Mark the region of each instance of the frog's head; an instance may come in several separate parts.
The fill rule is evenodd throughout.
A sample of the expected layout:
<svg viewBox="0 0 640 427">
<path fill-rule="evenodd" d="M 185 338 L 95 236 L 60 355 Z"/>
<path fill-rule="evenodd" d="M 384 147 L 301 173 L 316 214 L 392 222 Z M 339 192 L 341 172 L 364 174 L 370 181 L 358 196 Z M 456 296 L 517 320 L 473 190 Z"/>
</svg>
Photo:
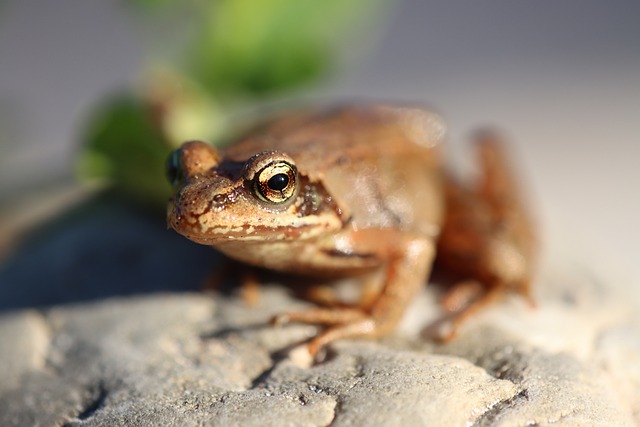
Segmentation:
<svg viewBox="0 0 640 427">
<path fill-rule="evenodd" d="M 204 142 L 194 141 L 185 144 L 170 155 L 167 165 L 169 177 L 176 191 L 169 203 L 167 218 L 169 226 L 193 241 L 204 244 L 211 244 L 232 239 L 239 240 L 287 240 L 311 238 L 340 229 L 345 221 L 344 214 L 320 182 L 314 181 L 297 169 L 294 159 L 284 153 L 277 151 L 260 152 L 243 161 L 225 159 L 212 147 Z"/>
</svg>

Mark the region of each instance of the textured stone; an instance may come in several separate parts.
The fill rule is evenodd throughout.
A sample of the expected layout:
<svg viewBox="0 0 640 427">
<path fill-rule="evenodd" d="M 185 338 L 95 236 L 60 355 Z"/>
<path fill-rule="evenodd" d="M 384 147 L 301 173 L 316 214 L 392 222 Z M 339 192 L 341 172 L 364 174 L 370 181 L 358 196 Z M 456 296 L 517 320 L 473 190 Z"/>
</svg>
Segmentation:
<svg viewBox="0 0 640 427">
<path fill-rule="evenodd" d="M 465 327 L 460 337 L 445 346 L 401 334 L 378 343 L 344 341 L 333 346 L 326 361 L 310 368 L 299 367 L 286 358 L 271 356 L 268 342 L 279 334 L 278 346 L 294 344 L 312 334 L 313 327 L 294 325 L 277 329 L 258 322 L 286 305 L 288 298 L 278 287 L 266 287 L 259 306 L 252 309 L 236 298 L 198 294 L 166 295 L 117 299 L 49 310 L 42 315 L 29 311 L 4 316 L 2 323 L 2 367 L 17 355 L 10 350 L 40 349 L 39 357 L 26 358 L 19 369 L 22 382 L 3 383 L 0 408 L 1 425 L 67 425 L 80 426 L 117 425 L 313 425 L 521 425 L 546 424 L 569 425 L 632 425 L 638 421 L 638 402 L 633 399 L 640 390 L 638 378 L 638 333 L 632 324 L 621 326 L 614 315 L 583 317 L 582 327 L 591 331 L 575 331 L 580 337 L 558 351 L 556 340 L 543 340 L 540 334 L 561 337 L 577 325 L 562 320 L 577 314 L 570 311 L 563 315 L 551 300 L 534 311 L 526 310 L 516 298 L 492 309 Z M 581 342 L 587 337 L 595 338 L 587 355 Z M 557 327 L 549 330 L 547 316 L 556 316 Z M 519 319 L 505 327 L 505 317 Z"/>
<path fill-rule="evenodd" d="M 37 370 L 44 368 L 50 338 L 47 324 L 41 315 L 35 311 L 26 310 L 21 312 L 0 316 L 0 361 L 0 377 L 2 381 L 0 385 L 0 391 L 15 385 L 22 375 Z"/>
<path fill-rule="evenodd" d="M 640 315 L 632 289 L 611 276 L 601 274 L 564 254 L 550 254 L 534 287 L 538 308 L 531 308 L 518 296 L 509 297 L 467 321 L 456 339 L 443 345 L 430 340 L 428 325 L 438 318 L 437 287 L 426 287 L 412 305 L 395 335 L 376 342 L 344 341 L 331 345 L 323 362 L 305 368 L 286 352 L 313 336 L 317 328 L 306 325 L 271 326 L 265 321 L 279 311 L 304 307 L 309 304 L 293 298 L 277 283 L 263 286 L 257 306 L 250 306 L 232 292 L 186 292 L 194 284 L 161 293 L 125 294 L 79 301 L 71 297 L 67 303 L 36 309 L 24 309 L 26 290 L 17 294 L 15 308 L 0 315 L 0 426 L 75 426 L 238 425 L 249 426 L 446 425 L 495 426 L 553 425 L 564 426 L 640 426 Z M 13 266 L 0 273 L 4 295 L 10 297 L 11 278 L 26 276 Z M 181 268 L 181 257 L 190 255 L 176 250 L 175 268 Z M 118 256 L 100 263 L 117 266 L 121 260 Z M 105 247 L 103 257 L 116 252 Z M 11 299 L 5 299 L 4 306 L 11 307 Z"/>
</svg>

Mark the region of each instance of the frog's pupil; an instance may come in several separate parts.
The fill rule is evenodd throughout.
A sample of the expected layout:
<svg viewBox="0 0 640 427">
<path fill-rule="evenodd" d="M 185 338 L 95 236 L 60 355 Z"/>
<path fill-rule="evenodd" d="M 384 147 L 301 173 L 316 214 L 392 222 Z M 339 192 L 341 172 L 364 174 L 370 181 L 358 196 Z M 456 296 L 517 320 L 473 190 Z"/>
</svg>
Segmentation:
<svg viewBox="0 0 640 427">
<path fill-rule="evenodd" d="M 273 176 L 268 180 L 267 184 L 270 189 L 276 191 L 280 191 L 284 190 L 287 186 L 289 182 L 289 178 L 285 173 L 280 173 Z"/>
</svg>

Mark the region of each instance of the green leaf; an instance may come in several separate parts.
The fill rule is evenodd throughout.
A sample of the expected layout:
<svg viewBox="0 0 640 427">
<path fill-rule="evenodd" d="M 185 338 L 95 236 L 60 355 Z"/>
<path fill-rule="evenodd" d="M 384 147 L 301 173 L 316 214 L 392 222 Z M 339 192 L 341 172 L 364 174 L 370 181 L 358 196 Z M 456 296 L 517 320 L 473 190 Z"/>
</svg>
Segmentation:
<svg viewBox="0 0 640 427">
<path fill-rule="evenodd" d="M 165 204 L 172 190 L 165 177 L 165 161 L 171 149 L 153 124 L 148 110 L 142 102 L 131 95 L 120 95 L 110 99 L 97 110 L 90 118 L 83 139 L 83 145 L 77 161 L 77 172 L 80 178 L 89 182 L 105 182 L 113 186 L 120 192 L 129 196 L 142 203 Z"/>
<path fill-rule="evenodd" d="M 212 94 L 232 96 L 239 94 L 262 96 L 304 84 L 323 76 L 336 64 L 341 50 L 347 45 L 348 34 L 369 18 L 380 2 L 375 0 L 235 0 L 212 2 L 201 18 L 189 56 L 190 71 Z"/>
</svg>

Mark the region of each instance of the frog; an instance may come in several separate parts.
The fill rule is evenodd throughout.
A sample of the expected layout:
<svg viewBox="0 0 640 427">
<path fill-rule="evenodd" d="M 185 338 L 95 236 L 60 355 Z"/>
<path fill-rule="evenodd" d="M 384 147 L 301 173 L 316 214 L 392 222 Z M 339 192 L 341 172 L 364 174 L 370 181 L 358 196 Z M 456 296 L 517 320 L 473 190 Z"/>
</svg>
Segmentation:
<svg viewBox="0 0 640 427">
<path fill-rule="evenodd" d="M 535 241 L 531 222 L 499 134 L 488 130 L 475 136 L 480 176 L 472 186 L 461 181 L 445 165 L 443 157 L 446 126 L 441 115 L 421 106 L 381 103 L 302 108 L 273 115 L 238 136 L 222 150 L 202 141 L 188 141 L 169 156 L 168 166 L 175 191 L 167 207 L 167 226 L 196 243 L 211 246 L 241 263 L 300 277 L 318 277 L 336 281 L 347 276 L 363 282 L 376 274 L 381 283 L 374 295 L 359 303 L 325 305 L 277 314 L 271 321 L 276 324 L 296 322 L 317 325 L 320 331 L 304 345 L 312 356 L 335 341 L 352 338 L 380 338 L 392 333 L 420 289 L 426 284 L 436 262 L 454 274 L 456 282 L 443 299 L 443 305 L 452 312 L 453 331 L 479 309 L 509 293 L 517 293 L 532 301 L 530 287 Z"/>
</svg>

